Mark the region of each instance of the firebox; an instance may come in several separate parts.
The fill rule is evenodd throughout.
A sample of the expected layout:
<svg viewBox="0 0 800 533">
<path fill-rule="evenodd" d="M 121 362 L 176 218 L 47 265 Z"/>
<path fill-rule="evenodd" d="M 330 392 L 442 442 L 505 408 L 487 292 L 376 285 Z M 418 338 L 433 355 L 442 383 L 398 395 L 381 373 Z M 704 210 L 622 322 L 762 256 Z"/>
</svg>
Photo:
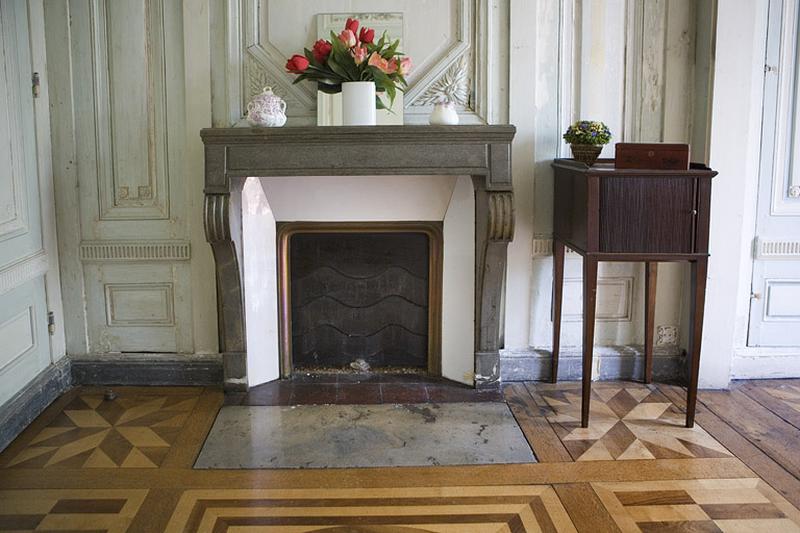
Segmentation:
<svg viewBox="0 0 800 533">
<path fill-rule="evenodd" d="M 295 372 L 343 369 L 399 371 L 420 371 L 435 375 L 441 375 L 442 224 L 438 222 L 371 222 L 367 223 L 293 222 L 278 224 L 279 289 L 282 374 L 287 376 Z"/>
</svg>

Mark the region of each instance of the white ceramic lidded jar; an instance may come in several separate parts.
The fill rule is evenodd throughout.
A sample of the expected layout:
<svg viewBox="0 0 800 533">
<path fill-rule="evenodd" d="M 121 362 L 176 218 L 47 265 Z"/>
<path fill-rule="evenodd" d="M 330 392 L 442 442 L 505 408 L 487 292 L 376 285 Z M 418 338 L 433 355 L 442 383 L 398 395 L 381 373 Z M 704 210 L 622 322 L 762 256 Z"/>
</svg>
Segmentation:
<svg viewBox="0 0 800 533">
<path fill-rule="evenodd" d="M 252 126 L 269 127 L 282 127 L 286 122 L 287 118 L 285 113 L 286 109 L 286 102 L 281 98 L 274 94 L 271 87 L 265 87 L 261 93 L 253 97 L 247 106 L 247 120 Z"/>
</svg>

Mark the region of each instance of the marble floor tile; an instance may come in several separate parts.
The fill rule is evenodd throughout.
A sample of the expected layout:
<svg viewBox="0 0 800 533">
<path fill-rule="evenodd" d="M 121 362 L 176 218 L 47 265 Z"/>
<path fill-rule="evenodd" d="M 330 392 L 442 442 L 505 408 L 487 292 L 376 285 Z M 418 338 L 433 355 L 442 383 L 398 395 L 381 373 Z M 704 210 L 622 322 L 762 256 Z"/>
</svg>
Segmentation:
<svg viewBox="0 0 800 533">
<path fill-rule="evenodd" d="M 228 406 L 222 407 L 194 468 L 319 468 L 399 466 L 458 465 L 536 462 L 535 458 L 507 405 L 503 403 L 484 402 L 474 403 L 379 405 L 309 405 L 289 407 L 271 406 Z"/>
</svg>

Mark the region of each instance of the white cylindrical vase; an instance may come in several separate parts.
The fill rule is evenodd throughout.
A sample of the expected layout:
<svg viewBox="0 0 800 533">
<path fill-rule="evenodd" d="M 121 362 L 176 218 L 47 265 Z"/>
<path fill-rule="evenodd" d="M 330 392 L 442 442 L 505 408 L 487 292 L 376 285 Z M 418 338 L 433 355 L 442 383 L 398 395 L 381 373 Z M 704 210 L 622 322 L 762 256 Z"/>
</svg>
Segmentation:
<svg viewBox="0 0 800 533">
<path fill-rule="evenodd" d="M 371 81 L 361 81 L 357 82 L 342 82 L 342 124 L 346 126 L 351 125 L 376 125 L 376 102 L 375 98 L 376 94 L 375 83 Z"/>
</svg>

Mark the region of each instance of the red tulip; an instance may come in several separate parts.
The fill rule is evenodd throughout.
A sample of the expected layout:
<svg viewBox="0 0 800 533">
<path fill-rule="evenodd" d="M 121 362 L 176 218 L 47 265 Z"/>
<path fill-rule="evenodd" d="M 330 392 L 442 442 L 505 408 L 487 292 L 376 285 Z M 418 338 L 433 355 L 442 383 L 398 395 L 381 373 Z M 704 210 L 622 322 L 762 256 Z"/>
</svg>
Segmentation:
<svg viewBox="0 0 800 533">
<path fill-rule="evenodd" d="M 288 60 L 286 66 L 286 70 L 293 73 L 301 73 L 307 69 L 310 63 L 304 56 L 299 55 L 295 54 Z"/>
<path fill-rule="evenodd" d="M 319 39 L 321 40 L 316 41 L 313 47 L 312 51 L 313 55 L 317 62 L 324 63 L 330 54 L 332 49 L 331 43 L 325 40 Z"/>
<path fill-rule="evenodd" d="M 352 31 L 354 35 L 357 35 L 359 24 L 359 20 L 355 19 L 348 18 L 346 22 L 345 29 L 348 30 Z"/>
<path fill-rule="evenodd" d="M 370 28 L 362 27 L 359 34 L 359 39 L 362 43 L 366 43 L 370 44 L 374 42 L 375 30 Z"/>
</svg>

